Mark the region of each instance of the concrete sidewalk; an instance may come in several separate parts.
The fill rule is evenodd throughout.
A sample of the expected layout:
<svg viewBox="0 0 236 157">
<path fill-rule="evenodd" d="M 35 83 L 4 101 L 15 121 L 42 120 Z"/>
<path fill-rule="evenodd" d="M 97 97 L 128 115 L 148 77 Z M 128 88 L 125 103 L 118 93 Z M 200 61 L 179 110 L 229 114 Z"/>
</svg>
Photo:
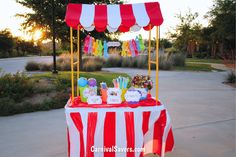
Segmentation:
<svg viewBox="0 0 236 157">
<path fill-rule="evenodd" d="M 173 152 L 166 155 L 166 157 L 234 157 L 236 152 L 235 143 L 235 103 L 236 89 L 222 83 L 227 72 L 173 72 L 161 71 L 159 77 L 159 89 L 160 99 L 167 107 L 172 119 L 175 139 L 175 148 Z M 0 157 L 28 157 L 66 157 L 67 152 L 66 131 L 64 109 L 43 112 L 38 112 L 18 115 L 7 117 L 0 117 Z M 105 70 L 116 72 L 127 72 L 132 76 L 136 74 L 146 74 L 147 70 L 132 69 L 110 68 Z M 151 78 L 155 78 L 154 72 Z M 155 90 L 151 91 L 154 95 Z"/>
</svg>

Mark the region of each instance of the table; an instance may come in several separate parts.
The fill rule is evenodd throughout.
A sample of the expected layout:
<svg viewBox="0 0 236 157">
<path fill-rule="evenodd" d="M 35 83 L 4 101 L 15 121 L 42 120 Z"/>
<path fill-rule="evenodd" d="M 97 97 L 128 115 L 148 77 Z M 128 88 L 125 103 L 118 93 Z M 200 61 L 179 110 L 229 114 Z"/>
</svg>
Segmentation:
<svg viewBox="0 0 236 157">
<path fill-rule="evenodd" d="M 76 97 L 74 105 L 69 107 L 70 99 L 65 107 L 67 125 L 68 141 L 68 157 L 118 157 L 139 157 L 149 153 L 155 153 L 163 157 L 166 152 L 172 151 L 174 145 L 174 141 L 170 117 L 165 107 L 159 101 L 157 106 L 156 101 L 152 98 L 150 98 L 137 104 L 129 104 L 125 103 L 121 105 L 109 105 L 105 104 L 99 105 L 89 105 L 85 103 L 81 103 Z"/>
</svg>

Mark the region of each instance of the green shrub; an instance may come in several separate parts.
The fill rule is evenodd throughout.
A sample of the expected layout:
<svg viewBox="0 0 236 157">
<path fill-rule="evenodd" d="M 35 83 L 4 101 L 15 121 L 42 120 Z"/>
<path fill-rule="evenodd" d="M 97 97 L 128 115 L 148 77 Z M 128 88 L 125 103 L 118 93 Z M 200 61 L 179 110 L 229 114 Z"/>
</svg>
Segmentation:
<svg viewBox="0 0 236 157">
<path fill-rule="evenodd" d="M 58 91 L 59 89 L 59 91 L 68 88 L 66 87 L 71 87 L 71 80 L 66 78 L 58 78 L 55 80 L 55 84 Z"/>
<path fill-rule="evenodd" d="M 63 108 L 67 102 L 69 98 L 69 96 L 68 94 L 63 92 L 60 92 L 56 94 L 56 95 L 49 99 L 45 99 L 42 103 L 37 104 L 33 104 L 28 102 L 19 103 L 8 97 L 2 98 L 0 98 L 0 116 L 6 116 L 15 114 L 32 112 L 39 111 L 44 111 L 48 110 L 53 109 Z"/>
<path fill-rule="evenodd" d="M 232 71 L 228 73 L 226 77 L 226 82 L 229 83 L 236 83 L 236 77 L 235 72 Z"/>
<path fill-rule="evenodd" d="M 179 53 L 181 52 L 177 49 L 173 47 L 169 48 L 166 48 L 164 51 L 169 54 L 172 54 Z"/>
<path fill-rule="evenodd" d="M 44 63 L 46 64 L 41 63 L 40 65 L 39 63 L 39 69 L 42 71 L 51 71 L 52 70 L 52 66 L 53 65 L 49 64 Z"/>
<path fill-rule="evenodd" d="M 171 60 L 172 59 L 168 59 L 170 58 L 166 55 L 160 55 L 159 58 L 159 69 L 162 70 L 171 70 L 172 68 L 172 64 L 173 64 Z"/>
<path fill-rule="evenodd" d="M 14 114 L 15 110 L 15 101 L 9 97 L 6 97 L 2 98 L 1 96 L 0 101 L 0 115 L 2 116 L 6 116 L 12 114 Z"/>
<path fill-rule="evenodd" d="M 119 55 L 110 55 L 106 62 L 106 67 L 121 67 L 122 63 L 122 57 Z"/>
<path fill-rule="evenodd" d="M 97 63 L 91 60 L 87 61 L 87 62 L 83 64 L 83 69 L 84 71 L 88 71 L 88 72 L 101 70 L 102 66 L 103 65 L 99 65 L 99 63 Z"/>
<path fill-rule="evenodd" d="M 131 57 L 126 57 L 122 58 L 121 68 L 122 67 L 130 67 L 131 65 Z"/>
<path fill-rule="evenodd" d="M 90 56 L 88 57 L 84 57 L 82 60 L 82 64 L 83 62 L 82 69 L 80 70 L 87 71 L 100 71 L 102 68 L 102 66 L 104 63 L 105 62 L 103 58 L 99 57 Z M 68 71 L 71 70 L 70 55 L 66 54 L 62 54 L 58 59 L 57 62 L 58 66 L 58 70 L 64 71 Z M 77 56 L 74 56 L 74 62 L 77 62 Z M 74 70 L 77 70 L 77 66 L 78 65 L 74 64 Z"/>
<path fill-rule="evenodd" d="M 123 56 L 121 65 L 122 67 L 126 67 L 141 68 L 146 68 L 147 66 L 147 56 L 145 55 L 139 55 L 141 56 L 133 57 L 124 57 Z"/>
<path fill-rule="evenodd" d="M 185 58 L 186 60 L 185 54 L 181 53 L 174 53 L 176 54 L 171 54 L 169 57 L 174 67 L 175 66 L 183 66 L 181 67 L 185 66 Z"/>
<path fill-rule="evenodd" d="M 194 54 L 193 52 L 193 57 L 196 58 L 201 58 L 199 59 L 207 58 L 208 57 L 208 53 L 206 52 L 195 52 Z"/>
<path fill-rule="evenodd" d="M 31 61 L 27 63 L 25 67 L 26 70 L 29 71 L 35 71 L 40 70 L 39 63 Z"/>
<path fill-rule="evenodd" d="M 0 77 L 0 98 L 6 97 L 10 97 L 10 98 L 19 102 L 24 97 L 31 95 L 33 91 L 33 81 L 28 78 L 25 74 L 21 73 L 17 73 L 15 74 L 5 74 Z"/>
<path fill-rule="evenodd" d="M 63 71 L 70 71 L 71 69 L 71 65 L 70 61 L 64 60 L 66 61 L 60 62 L 57 63 L 58 70 Z"/>
<path fill-rule="evenodd" d="M 104 59 L 99 57 L 87 57 L 83 58 L 83 65 L 82 70 L 85 71 L 89 72 L 94 71 L 101 71 L 102 67 L 104 63 Z"/>
<path fill-rule="evenodd" d="M 137 68 L 147 68 L 148 64 L 148 56 L 146 55 L 141 55 L 136 58 L 137 62 Z"/>
</svg>

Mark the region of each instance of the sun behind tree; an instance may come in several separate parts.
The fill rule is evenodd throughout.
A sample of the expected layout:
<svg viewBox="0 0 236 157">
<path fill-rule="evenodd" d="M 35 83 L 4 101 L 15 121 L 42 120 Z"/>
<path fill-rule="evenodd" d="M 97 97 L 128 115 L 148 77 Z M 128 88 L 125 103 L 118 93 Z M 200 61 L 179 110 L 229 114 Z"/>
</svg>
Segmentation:
<svg viewBox="0 0 236 157">
<path fill-rule="evenodd" d="M 43 34 L 41 30 L 36 30 L 35 32 L 34 30 L 33 37 L 34 41 L 37 41 L 41 39 Z"/>
</svg>

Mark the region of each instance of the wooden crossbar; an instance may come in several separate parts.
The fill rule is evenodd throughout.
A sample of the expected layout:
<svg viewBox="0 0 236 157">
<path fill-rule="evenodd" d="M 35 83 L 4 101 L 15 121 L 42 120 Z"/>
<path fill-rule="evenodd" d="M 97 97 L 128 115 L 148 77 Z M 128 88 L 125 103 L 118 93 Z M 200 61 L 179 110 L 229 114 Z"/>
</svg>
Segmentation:
<svg viewBox="0 0 236 157">
<path fill-rule="evenodd" d="M 150 61 L 151 64 L 156 64 L 156 61 Z"/>
</svg>

